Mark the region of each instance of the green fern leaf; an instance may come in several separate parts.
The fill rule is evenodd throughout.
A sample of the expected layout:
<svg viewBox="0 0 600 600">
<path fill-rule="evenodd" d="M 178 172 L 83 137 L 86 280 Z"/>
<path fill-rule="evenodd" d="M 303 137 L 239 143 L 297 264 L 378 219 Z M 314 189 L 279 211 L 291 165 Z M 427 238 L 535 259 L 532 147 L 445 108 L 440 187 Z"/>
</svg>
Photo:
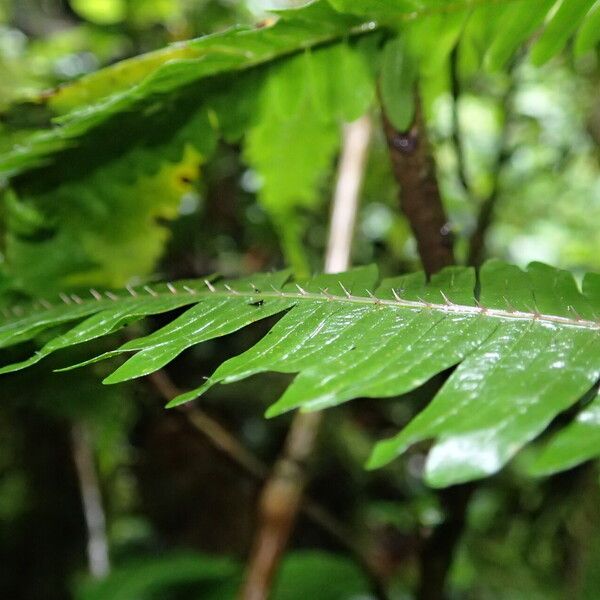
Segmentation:
<svg viewBox="0 0 600 600">
<path fill-rule="evenodd" d="M 60 115 L 51 129 L 37 133 L 0 158 L 0 176 L 13 176 L 45 163 L 52 155 L 73 146 L 79 140 L 118 115 L 146 117 L 153 114 L 190 85 L 228 73 L 244 71 L 306 49 L 341 40 L 350 34 L 365 34 L 359 19 L 341 15 L 326 7 L 327 2 L 319 2 L 328 18 L 317 19 L 308 8 L 293 10 L 289 16 L 268 27 L 255 29 L 235 28 L 226 32 L 184 42 L 165 49 L 136 57 L 89 75 L 70 85 L 45 94 L 43 100 Z M 152 105 L 152 110 L 144 112 L 141 107 Z"/>
<path fill-rule="evenodd" d="M 600 396 L 597 395 L 589 404 L 581 410 L 574 420 L 548 440 L 529 469 L 530 473 L 534 475 L 548 475 L 565 470 L 600 455 Z"/>
<path fill-rule="evenodd" d="M 114 383 L 146 375 L 160 368 L 192 345 L 236 331 L 255 321 L 286 312 L 269 333 L 248 351 L 223 363 L 202 387 L 178 398 L 171 405 L 189 401 L 218 383 L 230 383 L 267 370 L 298 374 L 292 383 L 268 412 L 269 417 L 294 409 L 317 410 L 361 397 L 393 397 L 411 391 L 442 371 L 457 367 L 431 403 L 397 436 L 378 444 L 369 463 L 372 468 L 385 465 L 417 441 L 434 439 L 425 472 L 430 485 L 444 486 L 494 473 L 546 428 L 556 416 L 577 402 L 600 379 L 600 275 L 586 275 L 581 292 L 570 274 L 535 262 L 526 272 L 496 260 L 483 266 L 478 281 L 472 268 L 447 268 L 427 282 L 422 272 L 386 280 L 377 285 L 377 269 L 366 266 L 343 274 L 318 276 L 308 280 L 290 281 L 287 273 L 263 275 L 228 283 L 183 282 L 104 295 L 92 291 L 93 298 L 65 297 L 70 305 L 50 308 L 9 320 L 0 326 L 0 347 L 26 340 L 57 324 L 81 320 L 74 328 L 51 340 L 28 361 L 3 368 L 2 373 L 22 369 L 59 349 L 103 336 L 147 315 L 185 306 L 191 306 L 171 323 L 148 336 L 131 341 L 93 361 L 125 353 L 135 353 L 105 380 Z M 562 435 L 576 435 L 582 425 L 594 431 L 586 443 L 565 454 L 563 441 L 549 442 L 546 459 L 562 469 L 600 454 L 596 424 L 585 413 L 597 410 L 592 405 Z M 552 443 L 562 448 L 560 465 L 553 456 Z"/>
<path fill-rule="evenodd" d="M 351 0 L 316 0 L 303 8 L 279 11 L 277 23 L 258 29 L 236 28 L 225 32 L 183 42 L 112 65 L 70 84 L 43 94 L 39 99 L 56 114 L 55 126 L 23 140 L 11 150 L 0 155 L 0 177 L 13 176 L 45 163 L 54 154 L 68 148 L 117 115 L 124 114 L 148 117 L 139 108 L 151 102 L 156 112 L 167 98 L 172 98 L 190 86 L 219 76 L 234 79 L 241 72 L 287 60 L 302 52 L 353 38 L 367 36 L 378 30 L 392 33 L 413 31 L 422 56 L 424 72 L 439 71 L 464 28 L 483 13 L 492 16 L 493 35 L 489 36 L 489 63 L 496 66 L 503 64 L 516 48 L 524 43 L 549 14 L 554 15 L 534 51 L 536 60 L 544 60 L 559 52 L 580 24 L 586 29 L 584 47 L 596 42 L 592 25 L 597 19 L 597 10 L 592 8 L 593 0 L 564 0 L 553 14 L 555 2 L 547 0 L 524 1 L 510 0 L 500 11 L 495 0 L 402 0 L 374 0 L 358 3 Z"/>
</svg>

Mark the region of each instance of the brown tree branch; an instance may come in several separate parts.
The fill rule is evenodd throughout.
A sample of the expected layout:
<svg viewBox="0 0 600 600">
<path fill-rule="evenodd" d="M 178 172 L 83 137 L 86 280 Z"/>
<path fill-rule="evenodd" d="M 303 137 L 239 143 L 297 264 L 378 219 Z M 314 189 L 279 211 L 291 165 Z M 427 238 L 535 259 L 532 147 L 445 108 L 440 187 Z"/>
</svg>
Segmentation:
<svg viewBox="0 0 600 600">
<path fill-rule="evenodd" d="M 264 488 L 259 501 L 259 527 L 251 553 L 244 584 L 240 593 L 240 600 L 266 600 L 269 596 L 278 567 L 292 532 L 306 484 L 305 463 L 313 451 L 322 419 L 321 413 L 297 413 L 294 418 L 283 450 Z M 350 263 L 351 247 L 359 193 L 363 176 L 371 133 L 371 121 L 366 116 L 345 127 L 343 146 L 339 164 L 334 198 L 325 266 L 325 272 L 336 272 L 346 270 Z"/>
<path fill-rule="evenodd" d="M 382 109 L 382 119 L 394 175 L 400 187 L 400 205 L 409 222 L 417 243 L 418 252 L 425 272 L 429 275 L 454 262 L 453 241 L 450 227 L 440 196 L 434 162 L 430 150 L 423 118 L 420 100 L 416 95 L 415 117 L 411 127 L 403 132 L 396 130 Z"/>
<path fill-rule="evenodd" d="M 383 111 L 383 123 L 395 177 L 400 187 L 400 203 L 414 233 L 419 253 L 426 273 L 430 275 L 445 266 L 455 264 L 451 231 L 439 191 L 434 161 L 429 147 L 425 125 L 419 99 L 417 95 L 415 116 L 412 127 L 406 132 L 397 132 Z M 448 573 L 451 566 L 455 550 L 463 531 L 468 504 L 474 489 L 473 485 L 460 485 L 440 492 L 439 497 L 445 516 L 444 522 L 436 528 L 425 543 L 419 559 L 420 567 L 420 581 L 417 600 L 439 600 L 443 598 Z"/>
<path fill-rule="evenodd" d="M 252 549 L 246 577 L 240 596 L 244 600 L 265 600 L 269 596 L 273 581 L 281 559 L 289 540 L 301 504 L 303 492 L 306 484 L 305 463 L 313 450 L 322 418 L 321 413 L 299 413 L 293 418 L 283 451 L 263 489 L 259 501 L 259 527 Z"/>
</svg>

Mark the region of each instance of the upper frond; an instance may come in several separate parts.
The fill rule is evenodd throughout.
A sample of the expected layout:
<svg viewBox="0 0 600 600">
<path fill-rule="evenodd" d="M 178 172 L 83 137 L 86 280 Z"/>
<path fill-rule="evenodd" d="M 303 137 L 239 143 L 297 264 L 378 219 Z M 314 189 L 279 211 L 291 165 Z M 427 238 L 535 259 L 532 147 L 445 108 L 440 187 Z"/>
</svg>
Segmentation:
<svg viewBox="0 0 600 600">
<path fill-rule="evenodd" d="M 575 35 L 575 51 L 580 54 L 593 48 L 600 40 L 600 8 L 595 0 L 466 0 L 378 0 L 358 2 L 351 0 L 315 0 L 302 8 L 278 11 L 278 19 L 262 27 L 252 29 L 240 28 L 183 42 L 112 65 L 68 85 L 44 93 L 39 100 L 47 105 L 56 117 L 54 127 L 34 135 L 0 157 L 0 176 L 12 176 L 46 163 L 53 154 L 65 150 L 120 113 L 138 116 L 139 107 L 152 102 L 154 111 L 168 98 L 199 82 L 287 59 L 300 52 L 380 31 L 405 34 L 418 40 L 413 49 L 424 74 L 440 68 L 471 22 L 476 22 L 481 33 L 475 43 L 485 64 L 493 68 L 503 67 L 519 47 L 541 32 L 533 45 L 531 56 L 534 63 L 541 64 L 562 50 L 571 37 Z"/>
</svg>

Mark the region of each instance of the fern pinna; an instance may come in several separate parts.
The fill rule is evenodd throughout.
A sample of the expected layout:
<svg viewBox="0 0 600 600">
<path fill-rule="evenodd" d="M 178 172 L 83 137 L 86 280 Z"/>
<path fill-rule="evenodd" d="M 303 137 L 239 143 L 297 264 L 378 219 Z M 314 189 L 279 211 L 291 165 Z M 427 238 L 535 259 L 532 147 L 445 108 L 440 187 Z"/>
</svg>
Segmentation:
<svg viewBox="0 0 600 600">
<path fill-rule="evenodd" d="M 107 292 L 90 291 L 90 296 L 65 295 L 54 305 L 47 300 L 25 313 L 21 307 L 0 326 L 0 347 L 22 343 L 55 326 L 80 321 L 73 328 L 52 338 L 28 360 L 2 368 L 3 374 L 32 365 L 54 351 L 104 336 L 144 317 L 184 307 L 190 307 L 163 328 L 84 363 L 122 354 L 134 354 L 104 380 L 114 384 L 155 372 L 194 344 L 229 334 L 265 317 L 284 314 L 267 335 L 249 350 L 224 362 L 200 387 L 175 399 L 170 406 L 193 400 L 214 385 L 236 381 L 264 371 L 298 374 L 279 400 L 266 411 L 269 417 L 294 409 L 318 410 L 361 397 L 392 397 L 411 391 L 442 371 L 456 367 L 431 403 L 398 435 L 376 445 L 369 462 L 371 468 L 384 466 L 418 441 L 434 439 L 425 469 L 430 485 L 444 486 L 494 473 L 549 426 L 555 417 L 585 397 L 579 414 L 567 426 L 543 439 L 529 468 L 533 474 L 560 471 L 600 454 L 600 400 L 590 399 L 600 375 L 600 275 L 586 274 L 580 291 L 571 274 L 536 262 L 525 271 L 497 260 L 487 262 L 477 276 L 472 268 L 449 267 L 427 280 L 422 272 L 379 281 L 376 267 L 360 267 L 346 273 L 294 280 L 287 271 L 232 281 L 186 281 Z"/>
</svg>

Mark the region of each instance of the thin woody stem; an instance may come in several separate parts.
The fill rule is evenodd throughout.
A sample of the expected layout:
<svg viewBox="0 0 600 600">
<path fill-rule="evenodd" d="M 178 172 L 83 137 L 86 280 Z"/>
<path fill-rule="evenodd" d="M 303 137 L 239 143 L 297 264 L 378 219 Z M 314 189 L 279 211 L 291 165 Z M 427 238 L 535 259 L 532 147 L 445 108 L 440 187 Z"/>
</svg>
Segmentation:
<svg viewBox="0 0 600 600">
<path fill-rule="evenodd" d="M 80 422 L 74 424 L 71 429 L 72 449 L 80 491 L 83 511 L 88 537 L 87 545 L 88 567 L 90 574 L 96 578 L 102 578 L 107 576 L 110 570 L 109 552 L 106 528 L 106 520 L 95 462 L 89 429 L 85 424 Z"/>
<path fill-rule="evenodd" d="M 408 131 L 400 132 L 395 129 L 383 111 L 382 118 L 394 174 L 400 187 L 400 203 L 414 233 L 420 258 L 428 276 L 445 267 L 455 263 L 451 232 L 439 190 L 434 160 L 430 149 L 419 94 L 415 93 L 416 110 L 413 123 Z M 435 529 L 427 540 L 419 557 L 420 569 L 420 580 L 416 595 L 417 600 L 438 600 L 444 597 L 445 586 L 455 549 L 463 531 L 467 507 L 474 489 L 474 485 L 464 485 L 449 488 L 439 493 L 440 502 L 445 512 L 445 521 Z M 483 311 L 487 311 L 486 307 L 476 307 Z"/>
<path fill-rule="evenodd" d="M 453 240 L 448 220 L 444 209 L 439 191 L 435 167 L 429 146 L 419 96 L 415 95 L 415 116 L 412 126 L 406 131 L 401 132 L 395 129 L 383 110 L 382 113 L 383 128 L 386 136 L 393 173 L 400 188 L 400 205 L 409 222 L 416 240 L 419 255 L 426 273 L 430 275 L 444 267 L 454 264 Z"/>
<path fill-rule="evenodd" d="M 200 409 L 190 404 L 185 404 L 178 407 L 179 412 L 184 415 L 190 424 L 198 431 L 202 432 L 210 441 L 213 445 L 225 454 L 233 461 L 254 477 L 260 480 L 265 479 L 268 473 L 268 467 L 242 444 L 217 421 Z M 181 391 L 172 381 L 163 369 L 150 374 L 146 378 L 166 401 L 170 401 L 180 395 Z"/>
</svg>

